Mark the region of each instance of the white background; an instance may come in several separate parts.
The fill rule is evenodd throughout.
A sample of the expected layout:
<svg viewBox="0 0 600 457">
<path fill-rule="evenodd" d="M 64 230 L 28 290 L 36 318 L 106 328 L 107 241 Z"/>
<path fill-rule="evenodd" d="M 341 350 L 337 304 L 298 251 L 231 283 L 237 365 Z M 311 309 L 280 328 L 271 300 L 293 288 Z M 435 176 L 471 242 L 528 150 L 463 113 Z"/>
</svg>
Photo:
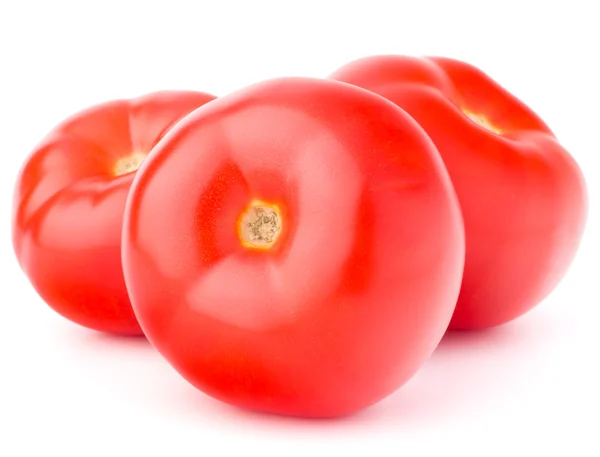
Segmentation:
<svg viewBox="0 0 600 457">
<path fill-rule="evenodd" d="M 249 1 L 139 2 L 115 1 L 87 2 L 2 0 L 0 4 L 0 212 L 2 303 L 0 310 L 0 456 L 251 455 L 270 456 L 309 455 L 477 455 L 540 455 L 557 450 L 557 455 L 600 456 L 600 377 L 598 373 L 600 341 L 600 230 L 600 82 L 598 14 L 594 10 L 595 1 L 416 1 Z M 13 183 L 20 163 L 46 132 L 65 117 L 92 104 L 162 89 L 195 89 L 221 95 L 261 79 L 289 75 L 324 76 L 351 59 L 377 53 L 434 54 L 464 59 L 481 67 L 540 114 L 581 164 L 589 184 L 590 212 L 586 235 L 573 267 L 555 292 L 530 314 L 509 325 L 487 332 L 449 335 L 419 373 L 402 390 L 363 413 L 342 420 L 310 421 L 248 413 L 216 402 L 189 386 L 143 339 L 116 338 L 87 331 L 60 318 L 38 298 L 17 266 L 10 243 L 10 208 Z"/>
</svg>

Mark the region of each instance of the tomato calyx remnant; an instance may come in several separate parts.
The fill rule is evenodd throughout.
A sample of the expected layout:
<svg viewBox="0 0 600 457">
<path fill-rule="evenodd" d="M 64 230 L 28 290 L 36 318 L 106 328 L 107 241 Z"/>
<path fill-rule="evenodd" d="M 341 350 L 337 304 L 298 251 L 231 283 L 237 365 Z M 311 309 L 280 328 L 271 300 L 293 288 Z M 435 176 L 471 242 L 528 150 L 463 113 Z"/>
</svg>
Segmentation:
<svg viewBox="0 0 600 457">
<path fill-rule="evenodd" d="M 137 152 L 119 159 L 115 162 L 114 171 L 114 175 L 118 176 L 130 173 L 138 170 L 147 155 L 143 153 Z"/>
<path fill-rule="evenodd" d="M 243 245 L 250 248 L 259 249 L 268 249 L 275 243 L 281 232 L 282 225 L 280 212 L 276 205 L 271 204 L 260 201 L 253 201 L 239 219 L 239 237 Z"/>
<path fill-rule="evenodd" d="M 480 126 L 492 132 L 500 135 L 503 131 L 490 122 L 488 118 L 482 114 L 476 113 L 463 109 L 463 113 L 471 120 Z"/>
</svg>

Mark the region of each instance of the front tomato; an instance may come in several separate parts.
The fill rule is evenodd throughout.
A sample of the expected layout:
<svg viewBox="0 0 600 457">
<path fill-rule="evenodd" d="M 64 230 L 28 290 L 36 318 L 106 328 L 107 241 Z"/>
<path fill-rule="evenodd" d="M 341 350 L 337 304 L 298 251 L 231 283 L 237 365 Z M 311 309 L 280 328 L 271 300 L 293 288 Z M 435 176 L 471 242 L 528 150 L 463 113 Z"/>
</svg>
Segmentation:
<svg viewBox="0 0 600 457">
<path fill-rule="evenodd" d="M 138 319 L 148 338 L 183 376 L 203 391 L 223 401 L 251 409 L 300 416 L 335 416 L 350 413 L 380 400 L 408 380 L 436 346 L 448 325 L 459 289 L 464 253 L 462 222 L 453 189 L 436 149 L 421 128 L 406 114 L 387 100 L 352 86 L 331 81 L 293 78 L 262 82 L 206 105 L 185 119 L 159 143 L 136 177 L 127 204 L 123 236 L 123 258 L 126 281 Z"/>
<path fill-rule="evenodd" d="M 165 92 L 153 93 L 140 99 L 109 102 L 89 109 L 74 116 L 53 130 L 28 158 L 20 173 L 15 189 L 13 219 L 13 245 L 21 266 L 40 295 L 57 312 L 78 324 L 101 331 L 129 334 L 142 333 L 129 302 L 123 277 L 120 256 L 121 229 L 126 198 L 136 170 L 154 145 L 174 124 L 191 111 L 215 97 L 197 92 Z"/>
</svg>

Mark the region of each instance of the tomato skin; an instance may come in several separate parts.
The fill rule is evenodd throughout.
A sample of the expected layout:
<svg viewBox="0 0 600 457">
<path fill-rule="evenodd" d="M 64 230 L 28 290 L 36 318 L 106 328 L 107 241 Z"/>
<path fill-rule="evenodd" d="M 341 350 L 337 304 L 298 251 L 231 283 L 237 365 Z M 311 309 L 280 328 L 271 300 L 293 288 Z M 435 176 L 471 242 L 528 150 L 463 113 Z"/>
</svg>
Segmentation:
<svg viewBox="0 0 600 457">
<path fill-rule="evenodd" d="M 123 234 L 123 266 L 134 309 L 146 336 L 176 370 L 199 389 L 227 403 L 250 409 L 295 416 L 328 417 L 350 414 L 387 396 L 410 378 L 436 346 L 447 327 L 458 294 L 464 258 L 464 236 L 458 203 L 440 158 L 429 138 L 409 116 L 385 99 L 352 86 L 331 81 L 302 78 L 283 78 L 254 85 L 204 106 L 185 119 L 157 145 L 136 176 L 127 203 Z M 252 250 L 241 243 L 236 228 L 240 215 L 252 201 L 271 202 L 281 211 L 282 231 L 276 243 L 268 250 Z"/>
<path fill-rule="evenodd" d="M 145 153 L 182 117 L 215 97 L 204 93 L 187 91 L 163 91 L 135 99 L 109 102 L 82 111 L 55 128 L 35 149 L 25 163 L 17 180 L 13 203 L 13 245 L 20 265 L 41 297 L 59 314 L 83 326 L 100 331 L 124 334 L 142 334 L 128 298 L 122 271 L 120 248 L 122 221 L 126 198 L 135 173 L 115 175 L 115 163 L 134 152 Z"/>
<path fill-rule="evenodd" d="M 481 329 L 509 322 L 531 309 L 551 292 L 566 272 L 575 255 L 584 229 L 587 211 L 587 199 L 584 178 L 575 161 L 558 142 L 549 128 L 538 116 L 479 69 L 463 62 L 446 58 L 418 58 L 398 56 L 375 56 L 349 63 L 332 74 L 331 78 L 370 90 L 389 99 L 408 112 L 425 130 L 436 145 L 446 165 L 460 202 L 466 233 L 466 262 L 463 282 L 457 306 L 449 328 L 458 329 Z M 466 113 L 477 114 L 485 119 L 484 126 L 472 121 Z"/>
</svg>

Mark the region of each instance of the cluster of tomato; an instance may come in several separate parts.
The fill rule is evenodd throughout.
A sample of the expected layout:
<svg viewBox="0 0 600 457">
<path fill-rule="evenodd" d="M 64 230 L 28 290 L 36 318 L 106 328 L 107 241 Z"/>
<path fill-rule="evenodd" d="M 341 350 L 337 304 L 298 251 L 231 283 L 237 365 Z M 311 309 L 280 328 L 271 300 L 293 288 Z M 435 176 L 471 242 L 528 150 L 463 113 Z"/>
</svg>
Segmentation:
<svg viewBox="0 0 600 457">
<path fill-rule="evenodd" d="M 431 354 L 447 329 L 481 329 L 505 323 L 530 310 L 555 287 L 574 257 L 584 227 L 587 209 L 585 183 L 577 165 L 538 116 L 477 68 L 453 59 L 380 56 L 353 61 L 325 79 L 281 78 L 253 85 L 220 98 L 197 92 L 158 92 L 135 100 L 110 102 L 88 109 L 67 120 L 48 135 L 27 160 L 18 179 L 14 197 L 13 242 L 20 264 L 41 297 L 62 316 L 91 329 L 122 334 L 144 334 L 181 375 L 210 396 L 242 407 L 283 414 L 321 417 L 348 414 L 377 402 L 405 383 Z"/>
</svg>

